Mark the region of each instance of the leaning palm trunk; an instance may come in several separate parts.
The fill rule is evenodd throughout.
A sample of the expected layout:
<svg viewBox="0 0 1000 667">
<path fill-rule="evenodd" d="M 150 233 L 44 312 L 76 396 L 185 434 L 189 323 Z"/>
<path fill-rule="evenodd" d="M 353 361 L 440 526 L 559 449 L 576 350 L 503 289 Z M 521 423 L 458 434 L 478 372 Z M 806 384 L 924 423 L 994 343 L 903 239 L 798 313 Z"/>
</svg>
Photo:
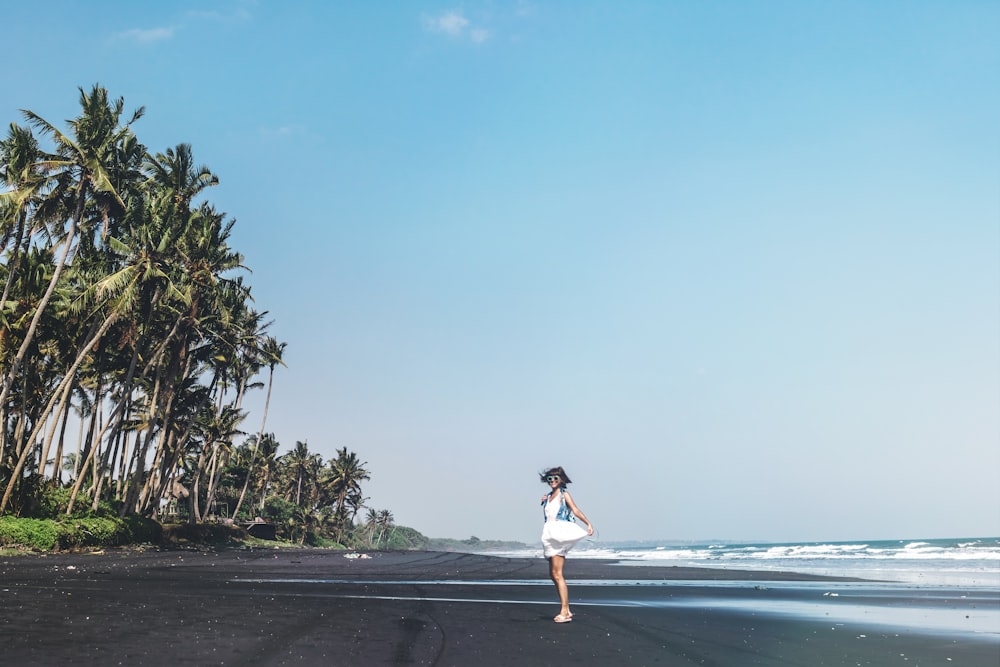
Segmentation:
<svg viewBox="0 0 1000 667">
<path fill-rule="evenodd" d="M 49 450 L 62 414 L 67 417 L 72 407 L 72 393 L 74 388 L 75 378 L 65 388 L 64 393 L 56 410 L 42 447 L 40 469 L 44 477 L 44 467 Z M 92 416 L 91 425 L 88 431 L 87 441 L 85 449 L 85 458 L 93 439 L 94 428 L 98 414 L 96 407 L 97 403 L 95 400 L 95 409 Z M 87 333 L 85 339 L 92 338 L 98 328 L 96 322 Z M 84 477 L 85 467 L 77 470 L 79 477 Z M 82 458 L 78 449 L 77 463 L 78 467 Z M 100 384 L 95 394 L 100 395 Z M 65 430 L 65 417 L 63 422 Z M 62 436 L 62 430 L 59 435 Z"/>
<path fill-rule="evenodd" d="M 94 440 L 94 432 L 96 428 L 97 411 L 95 406 L 91 429 L 89 431 L 87 444 L 84 450 L 83 461 L 79 463 L 79 473 L 76 478 L 67 507 L 66 515 L 71 515 L 78 495 L 84 483 L 88 478 L 87 469 L 92 463 L 99 448 Z"/>
<path fill-rule="evenodd" d="M 155 365 L 157 369 L 154 381 L 154 386 L 147 413 L 146 434 L 140 446 L 138 435 L 133 456 L 134 463 L 132 475 L 125 483 L 124 500 L 120 512 L 120 516 L 124 516 L 131 511 L 140 511 L 140 494 L 144 490 L 146 458 L 155 433 L 156 419 L 157 414 L 162 415 L 166 413 L 166 407 L 160 409 L 161 394 L 167 392 L 164 388 L 166 370 L 161 362 L 170 343 L 179 329 L 183 316 L 176 319 L 173 328 L 154 354 L 145 368 L 144 375 L 149 373 Z"/>
<path fill-rule="evenodd" d="M 168 433 L 165 428 L 161 428 L 160 433 L 161 443 L 155 449 L 152 463 L 149 468 L 149 473 L 146 477 L 140 495 L 139 493 L 138 512 L 145 515 L 147 508 L 153 508 L 151 500 L 157 480 L 161 473 L 160 472 L 171 437 Z"/>
<path fill-rule="evenodd" d="M 63 414 L 62 423 L 55 453 L 53 457 L 53 469 L 52 478 L 55 486 L 60 486 L 62 479 L 61 463 L 65 440 L 65 436 L 71 412 L 71 406 L 67 406 Z M 42 459 L 47 461 L 47 453 L 44 453 Z"/>
<path fill-rule="evenodd" d="M 94 490 L 92 502 L 92 510 L 97 512 L 101 495 L 103 492 L 106 481 L 110 476 L 113 480 L 113 471 L 121 440 L 121 432 L 122 416 L 125 406 L 125 402 L 119 402 L 103 427 L 97 441 L 104 442 L 104 435 L 113 424 L 112 430 L 99 465 L 95 463 L 95 475 Z"/>
<path fill-rule="evenodd" d="M 126 490 L 124 494 L 124 500 L 119 515 L 123 517 L 129 513 L 135 511 L 144 480 L 145 472 L 145 460 L 154 434 L 155 418 L 160 393 L 163 374 L 163 369 L 159 368 L 156 374 L 146 416 L 147 423 L 145 436 L 137 436 L 137 441 L 133 455 L 132 471 L 126 484 Z M 138 439 L 142 439 L 139 445 Z"/>
<path fill-rule="evenodd" d="M 158 452 L 160 463 L 158 467 L 154 465 L 153 470 L 157 473 L 155 479 L 150 478 L 150 488 L 141 507 L 140 513 L 147 514 L 158 511 L 159 502 L 165 492 L 165 484 L 170 472 L 178 465 L 183 448 L 186 444 L 190 434 L 190 425 L 178 436 L 174 427 L 175 423 L 175 405 L 177 397 L 176 385 L 173 385 L 167 395 L 166 405 L 163 412 L 162 433 L 163 445 Z M 181 378 L 187 378 L 191 373 L 194 356 L 189 354 L 185 358 Z"/>
<path fill-rule="evenodd" d="M 83 142 L 73 141 L 45 120 L 30 111 L 23 112 L 30 122 L 56 137 L 57 143 L 67 152 L 46 159 L 47 168 L 78 169 L 79 173 L 74 211 L 63 243 L 63 248 L 46 290 L 36 308 L 23 340 L 2 383 L 0 391 L 0 405 L 4 405 L 18 375 L 41 318 L 60 280 L 63 270 L 73 256 L 78 225 L 83 224 L 86 203 L 92 190 L 108 193 L 124 208 L 124 204 L 109 180 L 105 159 L 112 148 L 119 147 L 130 131 L 129 126 L 143 115 L 144 109 L 137 110 L 130 121 L 123 127 L 118 126 L 124 100 L 108 105 L 106 91 L 96 85 L 89 96 L 80 89 L 83 114 L 76 123 L 77 139 L 81 138 L 80 127 L 97 128 L 97 133 L 82 132 Z M 6 508 L 12 488 L 10 484 L 0 504 L 0 513 Z M 20 475 L 25 462 L 19 458 L 16 472 L 10 478 L 14 483 Z M 62 388 L 56 390 L 44 413 L 47 418 L 51 411 L 51 405 Z M 0 440 L 0 450 L 5 445 Z"/>
<path fill-rule="evenodd" d="M 199 502 L 200 489 L 202 474 L 208 458 L 208 442 L 202 445 L 201 451 L 193 473 L 190 493 L 188 497 L 189 507 L 189 523 L 193 525 L 201 521 L 201 514 Z"/>
<path fill-rule="evenodd" d="M 5 404 L 35 334 L 39 322 L 45 309 L 55 290 L 62 272 L 70 257 L 78 222 L 83 216 L 89 181 L 89 177 L 85 174 L 81 181 L 76 210 L 70 222 L 61 256 L 57 263 L 46 290 L 37 306 L 24 338 L 12 362 L 6 377 L 3 378 L 3 386 L 0 392 L 0 405 Z M 4 501 L 0 502 L 0 513 L 5 508 L 9 494 L 5 492 Z M 12 481 L 20 474 L 21 463 L 16 475 L 12 475 Z"/>
<path fill-rule="evenodd" d="M 169 424 L 169 417 L 171 401 L 171 391 L 168 387 L 164 386 L 161 393 L 162 406 L 157 410 L 157 416 L 152 416 L 148 425 L 149 430 L 144 446 L 144 454 L 139 458 L 134 476 L 136 485 L 133 489 L 136 499 L 134 503 L 134 512 L 147 517 L 153 509 L 152 499 L 154 485 L 171 438 Z M 155 447 L 153 459 L 146 474 L 146 458 L 151 442 L 159 436 L 159 446 Z"/>
<path fill-rule="evenodd" d="M 220 477 L 219 471 L 223 466 L 222 462 L 225 456 L 220 454 L 220 443 L 216 442 L 213 445 L 213 451 L 211 459 L 209 463 L 209 478 L 205 500 L 202 514 L 207 516 L 211 513 L 211 509 L 217 494 Z"/>
<path fill-rule="evenodd" d="M 117 319 L 117 313 L 112 312 L 105 321 L 97 332 L 78 354 L 76 359 L 59 384 L 39 417 L 38 421 L 28 439 L 14 468 L 3 496 L 0 500 L 0 515 L 4 512 L 9 504 L 10 498 L 22 472 L 29 453 L 34 447 L 29 443 L 34 443 L 47 418 L 51 413 L 57 399 L 61 396 L 65 396 L 69 384 L 88 354 L 97 344 L 101 338 Z"/>
<path fill-rule="evenodd" d="M 59 433 L 60 447 L 57 448 L 57 462 L 58 457 L 61 453 L 61 445 L 67 425 L 69 415 L 72 407 L 71 402 L 61 402 L 59 407 L 53 417 L 54 422 L 60 424 Z M 47 466 L 48 456 L 52 439 L 46 437 L 39 460 L 39 473 L 41 478 L 45 479 L 45 471 Z M 53 478 L 58 470 L 58 463 L 53 470 Z"/>
<path fill-rule="evenodd" d="M 121 444 L 121 450 L 118 456 L 118 473 L 115 485 L 114 498 L 120 501 L 124 499 L 127 487 L 127 469 L 130 458 L 130 437 L 135 431 L 125 431 L 120 434 Z"/>
<path fill-rule="evenodd" d="M 152 486 L 152 497 L 156 504 L 152 506 L 158 510 L 158 502 L 167 495 L 167 491 L 175 476 L 184 447 L 186 446 L 190 436 L 190 428 L 188 428 L 179 436 L 172 434 L 168 439 L 168 445 L 164 448 L 165 454 L 161 459 L 161 465 L 157 468 L 156 481 Z"/>
<path fill-rule="evenodd" d="M 261 425 L 258 435 L 257 440 L 255 441 L 250 464 L 247 472 L 247 476 L 231 518 L 235 519 L 238 514 L 245 497 L 260 446 L 261 440 L 263 436 L 269 407 L 269 403 L 273 381 L 273 364 L 272 369 L 269 379 Z"/>
<path fill-rule="evenodd" d="M 14 443 L 13 452 L 15 458 L 20 456 L 27 442 L 25 435 L 29 424 L 37 424 L 38 415 L 30 412 L 30 395 L 31 389 L 29 383 L 29 378 L 25 376 L 22 388 L 22 400 L 19 414 L 14 434 Z M 0 429 L 0 438 L 3 438 L 3 429 Z M 6 447 L 2 444 L 0 444 L 0 452 Z M 33 416 L 36 421 L 32 422 Z"/>
<path fill-rule="evenodd" d="M 15 241 L 13 245 L 13 257 L 8 268 L 8 273 L 3 292 L 0 298 L 0 307 L 7 302 L 14 280 L 20 269 L 22 254 L 27 252 L 30 246 L 31 240 L 31 234 L 24 235 L 27 218 L 27 211 L 22 209 L 18 217 L 17 229 L 15 233 Z M 0 425 L 7 424 L 6 401 L 0 401 Z M 5 445 L 5 428 L 0 428 L 0 452 L 4 451 Z M 20 248 L 24 236 L 24 249 Z"/>
<path fill-rule="evenodd" d="M 271 482 L 272 470 L 273 470 L 270 466 L 265 469 L 264 477 L 259 504 L 259 511 L 263 512 L 266 503 L 267 493 Z"/>
<path fill-rule="evenodd" d="M 98 416 L 97 401 L 95 400 L 86 439 L 83 444 L 82 454 L 78 451 L 76 462 L 77 471 L 66 514 L 70 515 L 74 506 L 76 498 L 83 484 L 88 478 L 87 471 L 95 454 L 99 440 L 95 435 L 98 425 Z M 67 398 L 71 398 L 71 393 L 67 394 Z M 72 388 L 67 388 L 68 392 Z"/>
<path fill-rule="evenodd" d="M 99 464 L 95 461 L 95 468 L 94 472 L 95 478 L 93 489 L 94 489 L 91 510 L 95 512 L 99 509 L 101 499 L 105 483 L 109 476 L 108 472 L 110 469 L 109 464 L 112 454 L 112 448 L 110 444 L 104 448 L 104 453 L 100 460 Z"/>
<path fill-rule="evenodd" d="M 106 422 L 94 438 L 94 446 L 88 453 L 87 460 L 81 467 L 81 471 L 86 470 L 86 464 L 92 461 L 91 452 L 97 449 L 98 444 L 103 441 L 106 433 L 113 424 L 117 424 L 120 421 L 122 412 L 125 404 L 119 403 Z M 67 516 L 71 514 L 83 480 L 85 476 L 82 472 L 75 481 L 66 512 Z M 100 466 L 94 458 L 94 466 L 95 464 L 93 487 L 99 489 L 99 477 L 106 463 L 107 457 L 107 451 Z M 93 501 L 93 509 L 97 509 L 99 491 L 95 491 Z"/>
<path fill-rule="evenodd" d="M 24 230 L 26 226 L 27 210 L 23 210 L 19 213 L 13 248 L 13 255 L 4 288 L 2 296 L 0 296 L 0 304 L 6 303 L 15 277 L 19 271 L 22 252 L 21 247 Z M 30 234 L 25 245 L 25 250 L 27 250 L 30 239 Z"/>
<path fill-rule="evenodd" d="M 157 508 L 154 503 L 158 503 L 159 499 L 155 494 L 155 484 L 163 466 L 166 455 L 170 449 L 170 445 L 175 439 L 173 428 L 177 381 L 166 384 L 163 394 L 163 406 L 159 413 L 161 417 L 160 422 L 161 446 L 156 451 L 153 464 L 151 468 L 152 474 L 146 479 L 141 492 L 137 512 L 144 516 L 150 516 Z M 179 360 L 177 357 L 183 353 L 183 342 L 179 342 L 177 353 L 173 358 L 168 373 L 171 377 L 175 377 L 178 371 Z M 193 360 L 193 355 L 187 355 L 180 378 L 189 377 Z"/>
</svg>

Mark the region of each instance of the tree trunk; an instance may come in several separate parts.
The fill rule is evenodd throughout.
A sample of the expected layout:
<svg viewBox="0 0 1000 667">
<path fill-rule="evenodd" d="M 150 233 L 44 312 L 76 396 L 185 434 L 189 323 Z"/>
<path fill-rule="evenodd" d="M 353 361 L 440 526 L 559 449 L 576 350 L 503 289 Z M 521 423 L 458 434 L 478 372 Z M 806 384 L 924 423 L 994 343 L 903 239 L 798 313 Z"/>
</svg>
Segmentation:
<svg viewBox="0 0 1000 667">
<path fill-rule="evenodd" d="M 0 298 L 0 304 L 6 303 L 10 293 L 10 289 L 19 270 L 22 255 L 21 246 L 23 236 L 26 224 L 27 214 L 27 210 L 23 210 L 19 213 L 15 239 L 13 256 L 10 261 L 8 273 L 3 292 Z M 28 241 L 25 245 L 25 250 L 29 249 L 30 235 Z"/>
<path fill-rule="evenodd" d="M 184 433 L 179 436 L 170 436 L 171 445 L 167 449 L 170 454 L 165 456 L 161 464 L 158 483 L 155 488 L 153 496 L 157 501 L 162 500 L 172 486 L 180 461 L 184 447 L 186 446 L 190 436 L 190 427 Z"/>
<path fill-rule="evenodd" d="M 192 476 L 192 481 L 189 498 L 189 524 L 193 525 L 201 521 L 201 515 L 199 503 L 200 489 L 202 474 L 208 458 L 207 456 L 209 443 L 203 443 L 195 469 Z"/>
<path fill-rule="evenodd" d="M 220 445 L 217 441 L 213 443 L 213 450 L 209 465 L 209 478 L 202 515 L 207 516 L 211 514 L 211 509 L 215 499 L 218 481 L 218 472 L 221 466 L 220 462 L 222 458 L 219 454 Z"/>
<path fill-rule="evenodd" d="M 125 431 L 121 433 L 121 439 L 122 443 L 119 461 L 119 470 L 116 482 L 114 496 L 116 500 L 123 501 L 127 489 L 128 469 L 130 458 L 130 435 L 134 432 L 130 431 Z"/>
<path fill-rule="evenodd" d="M 264 431 L 269 408 L 269 403 L 273 382 L 273 376 L 274 366 L 272 363 L 269 378 L 267 391 L 261 426 L 258 435 L 251 457 L 251 460 L 246 479 L 240 494 L 238 501 L 231 518 L 235 519 L 243 502 L 251 476 Z"/>
<path fill-rule="evenodd" d="M 60 486 L 62 482 L 62 455 L 64 447 L 65 435 L 68 425 L 69 417 L 72 411 L 72 405 L 71 402 L 63 412 L 62 424 L 53 461 L 53 480 L 56 486 Z"/>
<path fill-rule="evenodd" d="M 53 393 L 49 401 L 42 412 L 36 425 L 28 439 L 28 443 L 34 442 L 46 419 L 51 413 L 56 400 L 69 384 L 87 355 L 117 318 L 116 312 L 106 318 L 104 323 L 95 335 L 80 352 L 73 364 Z M 6 510 L 13 490 L 21 474 L 29 452 L 33 447 L 26 444 L 12 473 L 8 484 L 0 503 L 0 515 Z"/>
<path fill-rule="evenodd" d="M 144 438 L 138 433 L 133 455 L 134 465 L 129 466 L 123 503 L 119 514 L 122 518 L 131 511 L 136 511 L 138 498 L 144 482 L 145 470 L 145 459 L 154 434 L 156 407 L 159 397 L 163 373 L 163 369 L 159 368 L 156 374 L 147 412 L 147 430 Z"/>
<path fill-rule="evenodd" d="M 64 267 L 69 259 L 77 226 L 83 215 L 90 177 L 85 173 L 81 177 L 76 211 L 71 219 L 61 256 L 56 266 L 43 297 L 39 302 L 22 342 L 7 374 L 3 379 L 3 386 L 0 392 L 0 405 L 5 404 L 14 381 L 19 372 L 42 315 L 55 289 Z M 0 502 L 0 513 L 6 505 L 6 502 Z M 9 496 L 5 493 L 4 499 Z M 23 461 L 19 467 L 23 467 Z"/>
<path fill-rule="evenodd" d="M 22 254 L 20 247 L 27 216 L 26 211 L 22 211 L 19 217 L 14 246 L 14 256 L 8 267 L 8 273 L 3 292 L 0 298 L 0 306 L 7 302 L 13 282 L 19 270 Z M 0 402 L 0 448 L 0 460 L 2 460 L 2 454 L 6 449 L 6 425 L 7 421 L 6 400 Z M 29 233 L 24 252 L 28 250 L 30 242 L 30 235 Z"/>
</svg>

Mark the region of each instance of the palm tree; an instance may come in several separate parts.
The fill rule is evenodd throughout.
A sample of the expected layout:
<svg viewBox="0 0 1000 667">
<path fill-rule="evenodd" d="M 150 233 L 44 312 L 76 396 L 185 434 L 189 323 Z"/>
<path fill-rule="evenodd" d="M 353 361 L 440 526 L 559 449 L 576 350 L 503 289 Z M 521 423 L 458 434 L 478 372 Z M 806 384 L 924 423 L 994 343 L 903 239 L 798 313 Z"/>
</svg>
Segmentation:
<svg viewBox="0 0 1000 667">
<path fill-rule="evenodd" d="M 11 299 L 0 305 L 0 368 L 9 368 L 12 359 L 34 313 L 39 299 L 49 281 L 53 269 L 51 252 L 49 248 L 32 247 L 23 255 L 22 268 L 16 276 L 11 289 Z M 12 454 L 19 457 L 25 434 L 24 430 L 37 415 L 44 400 L 44 392 L 48 384 L 49 369 L 39 361 L 38 349 L 48 344 L 52 334 L 57 334 L 61 331 L 46 325 L 43 340 L 37 340 L 29 349 L 34 360 L 30 359 L 18 384 L 14 384 L 6 402 L 0 403 L 0 424 L 5 427 L 0 432 L 0 455 Z M 8 446 L 7 411 L 9 407 L 15 410 L 11 413 L 20 416 L 13 434 L 13 446 Z M 20 413 L 16 411 L 15 405 L 20 405 Z"/>
<path fill-rule="evenodd" d="M 325 482 L 325 486 L 332 495 L 333 505 L 336 516 L 346 519 L 347 515 L 347 503 L 349 496 L 356 494 L 361 496 L 361 482 L 370 479 L 369 471 L 365 469 L 367 462 L 360 461 L 356 453 L 350 452 L 345 447 L 337 451 L 337 458 L 330 461 Z"/>
<path fill-rule="evenodd" d="M 352 525 L 357 515 L 364 507 L 369 498 L 363 496 L 359 490 L 350 492 L 345 500 L 346 507 L 349 513 L 349 521 Z"/>
<path fill-rule="evenodd" d="M 368 508 L 365 520 L 365 526 L 368 530 L 367 541 L 370 546 L 376 546 L 375 536 L 378 526 L 379 515 L 378 511 L 373 508 Z"/>
<path fill-rule="evenodd" d="M 119 124 L 124 108 L 123 97 L 110 104 L 106 89 L 95 85 L 89 95 L 80 89 L 81 115 L 69 122 L 73 132 L 72 136 L 65 134 L 33 112 L 25 110 L 23 115 L 42 133 L 53 137 L 56 143 L 56 153 L 43 157 L 37 168 L 56 173 L 57 185 L 54 190 L 57 196 L 74 190 L 75 208 L 62 242 L 62 250 L 48 287 L 37 307 L 21 345 L 5 377 L 0 395 L 0 406 L 6 400 L 45 308 L 52 296 L 63 270 L 70 258 L 78 226 L 82 223 L 86 205 L 91 192 L 108 193 L 124 208 L 124 204 L 110 182 L 108 174 L 110 163 L 118 144 L 131 134 L 130 126 L 143 115 L 144 109 L 140 108 L 124 126 Z M 5 503 L 0 503 L 1 512 Z"/>
<path fill-rule="evenodd" d="M 237 428 L 246 415 L 242 412 L 229 404 L 217 410 L 213 408 L 204 408 L 198 420 L 198 427 L 201 438 L 201 445 L 198 458 L 194 467 L 189 500 L 191 507 L 189 519 L 192 524 L 198 522 L 204 514 L 199 502 L 202 476 L 207 472 L 210 478 L 205 496 L 206 500 L 204 507 L 206 511 L 211 505 L 215 491 L 215 465 L 220 456 L 220 448 L 227 450 L 231 447 L 233 438 L 242 432 Z"/>
<path fill-rule="evenodd" d="M 47 184 L 47 180 L 37 165 L 42 155 L 36 139 L 29 130 L 12 123 L 6 139 L 0 141 L 0 184 L 9 190 L 0 193 L 0 252 L 10 245 L 9 262 L 0 303 L 0 368 L 5 368 L 8 355 L 6 349 L 16 342 L 7 309 L 11 289 L 19 275 L 23 256 L 30 252 L 32 234 L 28 224 L 29 214 L 37 205 Z M 4 453 L 7 449 L 6 426 L 7 421 L 7 400 L 0 400 L 0 461 L 4 460 Z M 33 272 L 40 264 L 36 261 L 34 267 L 28 266 L 28 275 L 39 275 Z M 25 297 L 36 292 L 24 290 L 20 295 Z M 34 259 L 39 260 L 41 256 L 36 248 Z"/>
<path fill-rule="evenodd" d="M 381 543 L 384 538 L 386 533 L 394 524 L 394 516 L 388 509 L 377 512 L 376 524 L 379 530 L 379 536 L 376 543 Z"/>
<path fill-rule="evenodd" d="M 305 487 L 307 498 L 307 506 L 311 507 L 315 506 L 316 495 L 315 491 L 322 465 L 322 459 L 318 454 L 310 453 L 306 442 L 297 441 L 293 449 L 279 458 L 282 474 L 282 488 L 284 498 L 301 507 L 303 506 L 303 488 Z"/>
<path fill-rule="evenodd" d="M 182 468 L 197 518 L 201 503 L 211 504 L 221 483 L 234 488 L 228 497 L 235 501 L 239 485 L 224 477 L 245 391 L 265 385 L 257 381 L 265 365 L 270 370 L 260 430 L 246 449 L 244 492 L 252 480 L 263 494 L 273 484 L 286 492 L 284 460 L 280 466 L 266 447 L 265 431 L 275 369 L 286 346 L 266 334 L 266 313 L 254 311 L 249 286 L 231 273 L 242 269 L 242 256 L 229 245 L 234 221 L 195 199 L 219 180 L 207 167 L 195 165 L 190 145 L 179 144 L 151 157 L 130 128 L 143 114 L 123 115 L 123 99 L 112 100 L 101 86 L 80 92 L 81 112 L 64 133 L 33 112 L 24 111 L 30 130 L 12 124 L 0 144 L 0 273 L 0 487 L 0 510 L 26 507 L 40 480 L 46 478 L 50 447 L 55 447 L 54 462 L 61 459 L 71 414 L 81 414 L 72 495 L 90 488 L 95 505 L 104 496 L 122 500 L 121 512 L 151 513 Z M 320 505 L 317 477 L 323 460 L 314 454 L 301 462 L 294 498 L 314 508 Z M 360 493 L 353 489 L 340 499 L 338 516 L 358 508 Z M 53 464 L 53 483 L 62 478 Z M 37 142 L 51 140 L 45 151 Z"/>
<path fill-rule="evenodd" d="M 165 153 L 157 153 L 155 158 L 147 161 L 147 169 L 150 173 L 149 180 L 172 194 L 173 202 L 181 216 L 189 217 L 191 213 L 191 204 L 194 198 L 205 189 L 219 184 L 219 179 L 205 165 L 195 167 L 191 145 L 183 142 L 174 148 L 168 148 Z"/>
<path fill-rule="evenodd" d="M 3 378 L 3 385 L 0 391 L 0 405 L 4 405 L 18 376 L 46 308 L 72 255 L 77 228 L 83 223 L 86 206 L 92 195 L 107 195 L 124 210 L 125 206 L 109 178 L 109 171 L 123 141 L 132 136 L 130 127 L 144 112 L 140 109 L 124 127 L 119 123 L 125 102 L 120 98 L 114 103 L 109 103 L 106 90 L 96 85 L 89 95 L 80 89 L 81 115 L 70 122 L 72 136 L 65 134 L 33 112 L 23 111 L 30 122 L 44 134 L 52 136 L 56 145 L 56 152 L 42 157 L 35 168 L 50 174 L 55 183 L 50 196 L 58 201 L 69 195 L 74 199 L 74 210 L 62 242 L 62 249 L 45 292 L 37 305 L 20 346 Z M 81 349 L 75 362 L 46 405 L 43 415 L 48 415 L 57 399 L 66 401 L 69 379 L 114 321 L 112 314 Z M 15 465 L 0 503 L 0 513 L 6 508 L 42 423 L 38 423 Z M 100 211 L 105 222 L 109 216 L 111 204 L 103 200 Z"/>
<path fill-rule="evenodd" d="M 113 237 L 109 238 L 107 252 L 122 268 L 104 277 L 98 272 L 92 284 L 86 285 L 80 297 L 70 304 L 71 311 L 83 311 L 91 307 L 98 318 L 90 328 L 91 332 L 77 355 L 77 359 L 63 377 L 42 414 L 47 417 L 58 399 L 59 403 L 55 414 L 61 414 L 66 407 L 77 371 L 114 323 L 137 308 L 144 312 L 151 310 L 162 297 L 182 306 L 189 300 L 188 295 L 171 281 L 170 252 L 177 234 L 170 226 L 144 208 L 133 209 L 133 213 L 147 213 L 129 227 L 133 232 L 126 243 Z M 172 404 L 176 394 L 171 390 L 172 382 L 161 395 L 163 400 L 150 402 L 150 417 L 143 452 L 150 445 L 156 423 L 154 412 Z M 19 462 L 0 504 L 0 510 L 5 507 L 23 463 Z M 73 267 L 73 276 L 86 277 L 88 267 L 93 268 L 92 259 L 85 259 Z M 125 385 L 130 385 L 138 348 L 136 348 Z M 46 451 L 53 436 L 55 422 L 44 442 Z M 84 480 L 82 475 L 74 488 L 73 497 L 79 490 L 79 484 Z M 137 479 L 133 491 L 134 498 L 142 479 Z M 114 416 L 119 417 L 124 406 L 120 405 Z M 40 419 L 36 431 L 43 425 Z M 28 442 L 33 442 L 34 432 Z"/>
<path fill-rule="evenodd" d="M 270 492 L 271 483 L 278 469 L 277 451 L 280 445 L 273 434 L 268 434 L 260 441 L 258 451 L 260 474 L 260 499 L 258 505 L 258 510 L 263 511 L 268 496 Z"/>
<path fill-rule="evenodd" d="M 1 249 L 11 246 L 11 258 L 3 291 L 0 297 L 0 307 L 7 301 L 12 283 L 19 270 L 21 254 L 27 250 L 31 235 L 27 225 L 29 213 L 38 203 L 48 181 L 38 166 L 42 155 L 37 140 L 30 130 L 13 123 L 9 127 L 7 139 L 0 141 L 0 183 L 10 189 L 0 194 L 0 204 L 5 212 L 0 221 L 0 231 L 3 241 L 0 245 Z"/>
<path fill-rule="evenodd" d="M 269 366 L 269 376 L 262 421 L 251 459 L 249 471 L 232 516 L 232 519 L 236 517 L 243 502 L 257 456 L 257 446 L 261 443 L 266 422 L 273 383 L 274 369 L 278 363 L 283 364 L 282 355 L 287 343 L 279 343 L 274 337 L 268 336 L 264 341 L 260 349 L 261 354 Z"/>
<path fill-rule="evenodd" d="M 170 151 L 157 162 L 149 162 L 156 170 L 147 183 L 157 195 L 153 218 L 165 221 L 171 241 L 165 245 L 163 236 L 156 248 L 157 253 L 167 252 L 168 269 L 178 276 L 178 287 L 171 293 L 159 291 L 156 296 L 169 296 L 167 303 L 174 303 L 176 316 L 157 353 L 161 358 L 158 378 L 160 390 L 155 393 L 156 399 L 148 403 L 147 431 L 140 450 L 144 453 L 151 443 L 159 414 L 161 420 L 169 420 L 179 382 L 200 372 L 201 367 L 216 364 L 220 354 L 213 347 L 231 338 L 238 339 L 239 311 L 245 308 L 250 293 L 222 275 L 228 271 L 242 267 L 242 256 L 232 251 L 227 242 L 233 223 L 228 223 L 206 203 L 193 212 L 188 208 L 193 197 L 202 189 L 218 181 L 205 167 L 195 170 L 190 167 L 190 148 L 182 144 L 176 153 Z M 144 457 L 140 455 L 130 496 L 123 507 L 124 512 L 135 503 L 138 483 L 142 481 Z M 148 496 L 140 505 L 140 511 L 151 509 Z M 214 387 L 219 376 L 217 372 L 211 381 Z M 161 422 L 161 429 L 170 425 L 165 421 Z"/>
</svg>

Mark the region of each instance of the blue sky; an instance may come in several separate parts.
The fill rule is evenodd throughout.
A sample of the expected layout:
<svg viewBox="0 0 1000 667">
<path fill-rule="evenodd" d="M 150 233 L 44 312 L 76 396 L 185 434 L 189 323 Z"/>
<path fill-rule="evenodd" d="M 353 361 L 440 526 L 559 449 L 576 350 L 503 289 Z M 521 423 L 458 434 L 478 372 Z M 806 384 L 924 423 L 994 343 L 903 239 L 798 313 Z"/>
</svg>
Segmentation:
<svg viewBox="0 0 1000 667">
<path fill-rule="evenodd" d="M 538 471 L 562 464 L 574 479 L 575 496 L 605 539 L 821 540 L 1000 535 L 1000 150 L 1000 5 L 994 2 L 245 2 L 210 3 L 49 2 L 43 14 L 21 2 L 5 5 L 7 67 L 0 76 L 0 121 L 18 121 L 24 107 L 57 124 L 77 113 L 77 89 L 99 83 L 147 112 L 135 131 L 154 152 L 186 141 L 222 181 L 207 197 L 238 220 L 234 244 L 245 254 L 258 304 L 274 317 L 273 333 L 288 343 L 286 368 L 278 369 L 268 424 L 287 450 L 299 439 L 328 458 L 345 445 L 370 464 L 369 503 L 430 536 L 535 540 L 540 530 Z"/>
</svg>

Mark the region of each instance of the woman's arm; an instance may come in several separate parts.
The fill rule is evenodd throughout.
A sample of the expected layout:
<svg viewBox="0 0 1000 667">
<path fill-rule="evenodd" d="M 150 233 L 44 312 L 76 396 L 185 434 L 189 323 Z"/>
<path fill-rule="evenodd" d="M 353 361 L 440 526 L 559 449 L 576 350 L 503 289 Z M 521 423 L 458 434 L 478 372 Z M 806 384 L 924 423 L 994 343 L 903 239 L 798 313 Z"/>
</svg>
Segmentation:
<svg viewBox="0 0 1000 667">
<path fill-rule="evenodd" d="M 593 526 L 581 510 L 577 506 L 568 492 L 564 490 L 563 493 L 564 497 L 569 508 L 573 514 L 587 525 L 588 529 L 588 535 L 593 535 L 594 531 Z"/>
</svg>

